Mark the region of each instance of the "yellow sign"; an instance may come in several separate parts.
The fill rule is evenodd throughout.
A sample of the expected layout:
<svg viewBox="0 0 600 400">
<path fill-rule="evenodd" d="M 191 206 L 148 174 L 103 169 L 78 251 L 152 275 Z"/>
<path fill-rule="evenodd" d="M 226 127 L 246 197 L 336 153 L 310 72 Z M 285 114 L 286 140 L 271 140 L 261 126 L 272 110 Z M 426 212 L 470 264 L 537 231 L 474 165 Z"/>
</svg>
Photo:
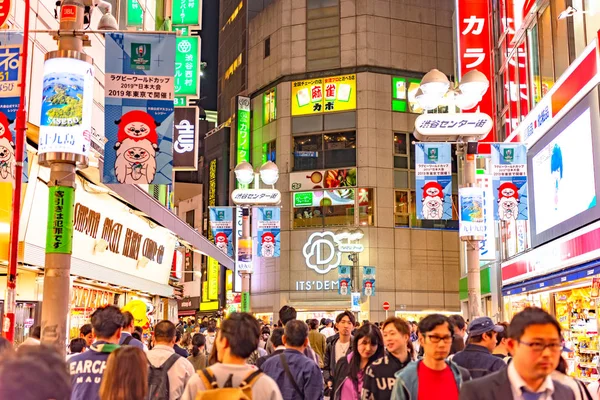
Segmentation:
<svg viewBox="0 0 600 400">
<path fill-rule="evenodd" d="M 218 261 L 210 257 L 208 259 L 207 273 L 208 291 L 208 300 L 218 300 L 219 282 L 219 265 Z"/>
<path fill-rule="evenodd" d="M 356 74 L 338 76 L 312 79 L 292 82 L 292 116 L 305 115 L 340 111 L 353 110 L 356 108 Z"/>
<path fill-rule="evenodd" d="M 139 326 L 144 327 L 149 323 L 147 316 L 147 308 L 146 303 L 140 300 L 132 300 L 124 306 L 121 310 L 122 312 L 129 311 L 133 315 L 134 319 L 135 326 Z"/>
<path fill-rule="evenodd" d="M 13 187 L 11 182 L 0 183 L 0 260 L 4 261 L 8 261 L 9 255 L 10 229 L 12 202 L 12 193 Z"/>
</svg>

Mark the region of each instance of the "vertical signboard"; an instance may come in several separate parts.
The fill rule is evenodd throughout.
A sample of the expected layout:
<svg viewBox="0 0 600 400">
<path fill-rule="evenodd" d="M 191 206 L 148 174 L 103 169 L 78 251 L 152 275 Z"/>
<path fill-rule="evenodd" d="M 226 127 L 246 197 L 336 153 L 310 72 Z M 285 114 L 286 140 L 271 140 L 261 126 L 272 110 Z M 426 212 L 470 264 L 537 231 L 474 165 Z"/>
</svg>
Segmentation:
<svg viewBox="0 0 600 400">
<path fill-rule="evenodd" d="M 417 219 L 436 220 L 452 220 L 452 179 L 451 156 L 451 145 L 447 143 L 417 143 L 415 146 L 415 152 L 416 161 L 415 170 L 417 205 L 416 203 Z"/>
<path fill-rule="evenodd" d="M 177 37 L 176 42 L 175 69 L 175 78 L 174 87 L 176 95 L 184 95 L 195 96 L 198 94 L 199 58 L 199 36 L 189 36 L 185 37 Z"/>
<path fill-rule="evenodd" d="M 498 197 L 494 207 L 495 220 L 528 220 L 527 169 L 527 151 L 525 145 L 517 144 L 492 144 L 492 164 L 493 186 L 494 195 Z"/>
<path fill-rule="evenodd" d="M 242 162 L 250 162 L 250 97 L 237 96 L 237 131 L 236 129 L 237 140 L 236 165 Z"/>
<path fill-rule="evenodd" d="M 236 237 L 235 254 L 237 256 L 239 249 L 239 240 L 242 236 L 242 207 L 235 207 L 236 216 L 235 221 L 235 233 Z M 242 282 L 241 275 L 236 263 L 234 272 L 233 289 L 234 292 L 239 293 L 242 291 Z"/>
<path fill-rule="evenodd" d="M 271 258 L 280 256 L 280 207 L 256 207 L 253 211 L 256 216 L 256 225 L 258 246 L 257 247 L 257 255 L 260 257 Z"/>
<path fill-rule="evenodd" d="M 172 165 L 174 97 L 175 34 L 138 34 L 106 33 L 106 59 L 118 61 L 106 63 L 105 86 L 105 130 L 106 140 L 104 169 L 102 179 L 103 183 L 140 184 L 170 184 L 172 180 Z"/>
<path fill-rule="evenodd" d="M 220 267 L 218 261 L 208 256 L 207 273 L 207 296 L 208 300 L 218 300 L 219 284 L 219 277 Z"/>
<path fill-rule="evenodd" d="M 375 295 L 375 267 L 367 266 L 363 266 L 363 295 L 369 297 Z"/>
<path fill-rule="evenodd" d="M 485 228 L 485 233 L 483 238 L 480 242 L 479 255 L 480 253 L 480 260 L 484 260 L 491 261 L 496 260 L 496 246 L 495 227 L 494 210 L 495 198 L 493 194 L 492 180 L 491 175 L 479 174 L 479 170 L 476 179 L 476 183 L 483 191 L 483 213 Z"/>
<path fill-rule="evenodd" d="M 172 21 L 173 25 L 180 25 L 195 26 L 199 25 L 201 12 L 200 5 L 202 0 L 172 0 Z"/>
<path fill-rule="evenodd" d="M 344 296 L 348 295 L 351 291 L 351 266 L 338 266 L 338 294 Z"/>
<path fill-rule="evenodd" d="M 173 169 L 183 171 L 196 171 L 198 167 L 198 107 L 177 107 L 174 112 L 174 121 L 173 154 Z"/>
<path fill-rule="evenodd" d="M 476 187 L 459 188 L 459 216 L 460 220 L 459 227 L 459 234 L 460 238 L 474 237 L 479 238 L 483 238 L 485 234 L 484 209 L 484 198 L 483 189 Z"/>
<path fill-rule="evenodd" d="M 127 0 L 127 12 L 126 25 L 130 27 L 139 27 L 143 26 L 143 9 L 141 5 L 139 0 Z"/>
<path fill-rule="evenodd" d="M 218 248 L 230 257 L 233 256 L 233 207 L 209 207 L 210 220 L 210 224 L 216 247 Z"/>
<path fill-rule="evenodd" d="M 72 254 L 74 195 L 75 189 L 70 187 L 52 186 L 49 189 L 48 220 L 47 225 L 46 248 L 46 253 Z"/>
</svg>

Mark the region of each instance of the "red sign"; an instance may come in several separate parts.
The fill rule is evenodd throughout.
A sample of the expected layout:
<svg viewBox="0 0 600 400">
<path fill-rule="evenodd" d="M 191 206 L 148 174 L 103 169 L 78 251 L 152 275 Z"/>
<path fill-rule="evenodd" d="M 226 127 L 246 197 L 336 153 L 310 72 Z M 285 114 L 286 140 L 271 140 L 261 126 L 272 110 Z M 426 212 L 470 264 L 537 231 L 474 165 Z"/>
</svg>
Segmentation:
<svg viewBox="0 0 600 400">
<path fill-rule="evenodd" d="M 390 305 L 389 302 L 385 301 L 384 303 L 383 301 L 383 308 L 386 312 L 387 311 L 390 309 Z"/>
<path fill-rule="evenodd" d="M 60 20 L 63 21 L 76 21 L 77 15 L 77 6 L 75 5 L 70 4 L 68 5 L 62 5 L 61 8 L 61 15 Z"/>
<path fill-rule="evenodd" d="M 468 72 L 475 69 L 481 72 L 488 78 L 490 85 L 478 107 L 467 112 L 482 112 L 495 119 L 493 88 L 494 88 L 494 76 L 492 58 L 492 36 L 491 21 L 489 9 L 489 0 L 457 0 L 458 47 L 459 73 L 461 77 Z M 490 144 L 479 144 L 478 153 L 490 153 Z M 479 142 L 495 142 L 495 123 L 494 128 L 487 137 Z"/>
<path fill-rule="evenodd" d="M 9 15 L 11 7 L 11 0 L 0 0 L 0 26 L 4 25 Z"/>
</svg>

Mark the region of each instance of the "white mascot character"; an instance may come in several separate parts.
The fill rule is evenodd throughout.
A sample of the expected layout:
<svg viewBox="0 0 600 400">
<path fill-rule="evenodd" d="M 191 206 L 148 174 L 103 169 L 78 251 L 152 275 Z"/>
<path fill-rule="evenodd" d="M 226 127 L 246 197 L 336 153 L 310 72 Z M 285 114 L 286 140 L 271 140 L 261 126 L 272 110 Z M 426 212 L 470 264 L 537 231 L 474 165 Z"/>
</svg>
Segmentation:
<svg viewBox="0 0 600 400">
<path fill-rule="evenodd" d="M 443 219 L 443 211 L 444 195 L 442 186 L 438 182 L 430 181 L 423 186 L 422 204 L 423 204 L 422 210 L 423 218 L 431 220 Z"/>
<path fill-rule="evenodd" d="M 270 232 L 267 232 L 262 235 L 261 250 L 261 256 L 264 257 L 274 257 L 275 253 L 275 239 L 274 235 Z"/>
<path fill-rule="evenodd" d="M 498 211 L 500 220 L 508 221 L 517 219 L 519 214 L 518 208 L 520 203 L 518 189 L 513 183 L 509 182 L 504 182 L 499 186 L 498 191 Z"/>
<path fill-rule="evenodd" d="M 0 182 L 12 182 L 14 178 L 14 161 L 15 147 L 9 126 L 12 121 L 8 120 L 4 113 L 0 112 Z"/>
<path fill-rule="evenodd" d="M 222 232 L 215 234 L 215 241 L 216 247 L 222 251 L 223 253 L 228 254 L 228 239 L 226 234 Z"/>
</svg>

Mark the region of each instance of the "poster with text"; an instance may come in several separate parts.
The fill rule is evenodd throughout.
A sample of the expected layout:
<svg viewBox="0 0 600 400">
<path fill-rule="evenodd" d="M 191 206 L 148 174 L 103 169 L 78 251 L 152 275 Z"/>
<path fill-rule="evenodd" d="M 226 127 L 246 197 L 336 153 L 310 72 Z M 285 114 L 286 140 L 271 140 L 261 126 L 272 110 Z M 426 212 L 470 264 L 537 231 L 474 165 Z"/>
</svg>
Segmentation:
<svg viewBox="0 0 600 400">
<path fill-rule="evenodd" d="M 233 207 L 209 207 L 210 224 L 216 247 L 218 248 L 230 257 L 233 257 Z"/>
<path fill-rule="evenodd" d="M 471 237 L 485 238 L 484 204 L 484 193 L 483 189 L 476 187 L 465 187 L 459 189 L 459 234 L 460 238 Z"/>
<path fill-rule="evenodd" d="M 435 143 L 418 143 L 415 145 L 416 157 L 415 173 L 416 185 L 416 207 L 418 219 L 433 220 L 452 220 L 452 178 L 451 155 L 451 145 L 447 143 Z"/>
<path fill-rule="evenodd" d="M 106 60 L 117 60 L 106 64 L 105 83 L 105 131 L 106 139 L 103 183 L 124 184 L 172 184 L 172 152 L 173 142 L 174 94 L 175 34 L 139 34 L 107 33 L 106 38 Z"/>
<path fill-rule="evenodd" d="M 280 207 L 257 207 L 253 210 L 256 215 L 257 231 L 257 240 L 258 244 L 257 249 L 257 255 L 260 257 L 271 258 L 280 256 L 280 241 L 281 237 L 280 232 Z"/>
<path fill-rule="evenodd" d="M 527 175 L 527 150 L 525 146 L 521 144 L 492 144 L 492 164 L 493 192 L 496 199 L 494 203 L 494 219 L 506 221 L 513 220 L 528 220 Z"/>
</svg>

